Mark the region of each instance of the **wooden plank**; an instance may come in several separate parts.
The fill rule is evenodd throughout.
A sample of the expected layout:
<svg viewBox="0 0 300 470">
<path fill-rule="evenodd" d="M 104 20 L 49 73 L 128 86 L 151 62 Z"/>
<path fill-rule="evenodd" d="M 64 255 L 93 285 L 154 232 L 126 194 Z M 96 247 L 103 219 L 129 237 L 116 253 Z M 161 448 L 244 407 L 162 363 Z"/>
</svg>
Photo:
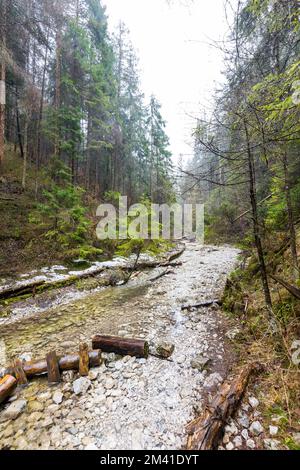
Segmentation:
<svg viewBox="0 0 300 470">
<path fill-rule="evenodd" d="M 27 377 L 25 372 L 23 368 L 23 365 L 21 360 L 17 358 L 17 359 L 14 360 L 13 365 L 14 371 L 14 375 L 20 385 L 27 385 L 28 383 Z"/>
<path fill-rule="evenodd" d="M 87 376 L 89 373 L 89 358 L 88 345 L 84 343 L 81 343 L 79 347 L 79 374 L 82 376 Z"/>
<path fill-rule="evenodd" d="M 51 351 L 53 352 L 48 353 L 46 357 L 47 366 L 48 378 L 48 383 L 51 384 L 60 383 L 61 380 L 60 375 L 59 362 L 57 356 L 56 351 Z"/>
</svg>

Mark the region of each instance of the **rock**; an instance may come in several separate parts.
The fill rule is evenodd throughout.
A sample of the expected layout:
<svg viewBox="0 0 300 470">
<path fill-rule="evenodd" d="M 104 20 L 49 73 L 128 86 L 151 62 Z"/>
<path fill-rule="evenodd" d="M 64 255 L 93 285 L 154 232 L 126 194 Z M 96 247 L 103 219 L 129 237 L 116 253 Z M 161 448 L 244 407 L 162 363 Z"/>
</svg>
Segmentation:
<svg viewBox="0 0 300 470">
<path fill-rule="evenodd" d="M 1 422 L 9 420 L 14 420 L 18 418 L 18 416 L 24 412 L 27 406 L 27 401 L 25 400 L 18 400 L 13 403 L 6 409 L 4 410 L 0 416 L 0 420 Z"/>
<path fill-rule="evenodd" d="M 263 433 L 264 429 L 259 421 L 255 421 L 251 424 L 250 428 L 250 432 L 255 435 L 258 436 L 262 433 Z"/>
<path fill-rule="evenodd" d="M 75 376 L 75 372 L 73 371 L 64 371 L 61 375 L 63 381 L 66 382 L 72 382 L 74 380 Z"/>
<path fill-rule="evenodd" d="M 56 391 L 53 395 L 52 399 L 55 404 L 60 405 L 63 401 L 64 396 L 63 395 L 60 391 Z"/>
<path fill-rule="evenodd" d="M 12 436 L 13 436 L 14 432 L 13 426 L 11 425 L 9 425 L 9 427 L 8 425 L 4 431 L 3 436 L 4 438 L 8 438 Z"/>
<path fill-rule="evenodd" d="M 207 357 L 203 356 L 199 355 L 201 356 L 198 356 L 194 359 L 191 362 L 191 367 L 200 371 L 207 369 L 211 362 L 211 360 Z"/>
<path fill-rule="evenodd" d="M 68 415 L 68 419 L 72 421 L 79 421 L 85 418 L 85 413 L 79 408 L 73 408 L 69 414 Z"/>
<path fill-rule="evenodd" d="M 214 388 L 215 386 L 220 384 L 223 380 L 223 378 L 217 373 L 213 373 L 207 377 L 204 383 L 204 387 L 207 388 Z"/>
<path fill-rule="evenodd" d="M 98 379 L 99 374 L 99 370 L 93 369 L 95 370 L 90 370 L 88 376 L 89 380 L 94 381 Z"/>
<path fill-rule="evenodd" d="M 240 335 L 241 331 L 239 328 L 235 328 L 233 329 L 228 331 L 225 336 L 230 340 L 232 341 L 236 339 Z"/>
<path fill-rule="evenodd" d="M 241 427 L 242 426 L 244 428 L 249 428 L 249 424 L 250 425 L 249 419 L 247 415 L 243 415 L 237 420 Z"/>
<path fill-rule="evenodd" d="M 97 451 L 100 449 L 94 444 L 90 444 L 86 446 L 84 450 L 87 451 Z"/>
<path fill-rule="evenodd" d="M 223 444 L 225 444 L 225 445 L 229 443 L 230 442 L 230 438 L 229 434 L 225 433 L 223 439 Z"/>
<path fill-rule="evenodd" d="M 179 356 L 177 359 L 177 364 L 181 365 L 185 363 L 186 359 L 186 356 L 182 355 L 183 356 Z"/>
<path fill-rule="evenodd" d="M 161 357 L 166 359 L 171 357 L 173 354 L 175 350 L 175 345 L 171 343 L 167 342 L 161 342 L 155 346 L 155 355 L 157 355 Z"/>
<path fill-rule="evenodd" d="M 232 442 L 229 442 L 226 446 L 226 450 L 231 451 L 234 449 L 234 446 Z"/>
<path fill-rule="evenodd" d="M 296 444 L 300 446 L 300 434 L 298 431 L 297 433 L 293 433 L 293 439 Z"/>
<path fill-rule="evenodd" d="M 113 388 L 114 388 L 115 384 L 116 384 L 115 380 L 110 377 L 109 377 L 104 384 L 105 389 L 110 390 Z"/>
<path fill-rule="evenodd" d="M 88 391 L 91 386 L 92 385 L 90 380 L 89 379 L 85 377 L 82 377 L 78 379 L 73 383 L 73 390 L 76 395 L 84 394 Z"/>
<path fill-rule="evenodd" d="M 47 392 L 39 394 L 37 398 L 38 400 L 39 401 L 43 403 L 50 399 L 51 399 L 51 394 L 50 392 Z"/>
<path fill-rule="evenodd" d="M 232 423 L 229 425 L 225 426 L 225 431 L 229 436 L 236 435 L 238 434 L 238 430 L 237 426 L 233 423 Z"/>
<path fill-rule="evenodd" d="M 242 437 L 247 441 L 249 438 L 249 434 L 247 429 L 244 429 L 241 433 Z"/>
<path fill-rule="evenodd" d="M 272 439 L 266 439 L 262 442 L 264 443 L 264 447 L 266 450 L 270 450 L 274 451 L 279 450 L 280 442 L 278 440 Z"/>
<path fill-rule="evenodd" d="M 233 441 L 233 442 L 236 448 L 237 447 L 241 447 L 243 445 L 242 438 L 240 436 L 236 436 Z"/>
<path fill-rule="evenodd" d="M 276 426 L 269 426 L 269 431 L 271 436 L 276 436 L 278 433 L 279 428 Z"/>
<path fill-rule="evenodd" d="M 37 401 L 31 401 L 28 406 L 29 411 L 32 412 L 42 412 L 44 410 L 44 406 L 41 402 Z"/>
<path fill-rule="evenodd" d="M 19 437 L 14 443 L 14 445 L 17 449 L 22 450 L 26 450 L 26 449 L 28 445 L 28 443 L 24 437 Z"/>
<path fill-rule="evenodd" d="M 248 401 L 249 401 L 249 403 L 253 409 L 257 408 L 259 405 L 259 401 L 254 397 L 250 397 Z"/>
<path fill-rule="evenodd" d="M 36 423 L 42 419 L 43 417 L 43 413 L 39 412 L 34 412 L 32 413 L 28 416 L 27 421 L 29 423 Z"/>
<path fill-rule="evenodd" d="M 70 341 L 67 341 L 60 344 L 60 346 L 61 348 L 66 349 L 71 349 L 75 347 L 75 343 Z"/>
<path fill-rule="evenodd" d="M 251 439 L 248 439 L 246 442 L 247 447 L 251 449 L 255 449 L 256 447 L 255 441 Z"/>
</svg>

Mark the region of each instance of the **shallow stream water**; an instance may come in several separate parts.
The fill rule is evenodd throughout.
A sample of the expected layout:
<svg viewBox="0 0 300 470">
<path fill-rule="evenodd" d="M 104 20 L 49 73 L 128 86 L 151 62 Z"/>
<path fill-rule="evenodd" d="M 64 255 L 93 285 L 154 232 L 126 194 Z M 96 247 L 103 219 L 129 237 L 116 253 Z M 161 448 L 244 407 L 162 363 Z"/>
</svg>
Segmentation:
<svg viewBox="0 0 300 470">
<path fill-rule="evenodd" d="M 88 341 L 96 334 L 109 334 L 130 337 L 145 338 L 151 342 L 167 341 L 175 345 L 175 353 L 169 362 L 151 356 L 147 361 L 126 358 L 103 365 L 85 396 L 77 397 L 71 391 L 71 381 L 63 391 L 63 385 L 57 387 L 64 395 L 64 401 L 53 411 L 53 402 L 50 395 L 45 401 L 38 396 L 49 393 L 45 380 L 39 380 L 20 394 L 30 403 L 34 400 L 41 405 L 29 407 L 21 417 L 12 423 L 14 434 L 5 439 L 5 431 L 0 429 L 0 445 L 12 448 L 46 448 L 80 449 L 91 446 L 101 449 L 171 449 L 183 447 L 186 437 L 185 426 L 193 417 L 196 409 L 202 406 L 204 398 L 224 377 L 230 362 L 226 355 L 225 335 L 226 331 L 226 322 L 216 306 L 186 313 L 181 311 L 181 305 L 220 297 L 228 274 L 234 269 L 239 251 L 231 247 L 202 247 L 188 242 L 186 252 L 181 256 L 182 266 L 174 267 L 171 273 L 154 282 L 149 281 L 157 271 L 133 279 L 127 286 L 110 288 L 90 293 L 75 300 L 46 309 L 27 305 L 32 314 L 1 326 L 0 340 L 5 351 L 7 359 L 26 353 L 35 357 L 43 357 L 49 350 L 56 349 L 59 354 L 76 352 L 79 342 Z M 209 370 L 199 371 L 190 365 L 200 354 L 208 357 L 211 361 Z M 34 412 L 40 413 L 34 423 L 31 417 Z M 21 435 L 15 435 L 21 429 Z"/>
</svg>

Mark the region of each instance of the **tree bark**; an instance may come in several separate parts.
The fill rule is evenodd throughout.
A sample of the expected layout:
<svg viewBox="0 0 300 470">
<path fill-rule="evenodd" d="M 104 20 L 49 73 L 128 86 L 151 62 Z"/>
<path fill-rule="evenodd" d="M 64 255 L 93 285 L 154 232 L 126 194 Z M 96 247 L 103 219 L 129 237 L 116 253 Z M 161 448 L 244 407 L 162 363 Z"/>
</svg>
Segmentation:
<svg viewBox="0 0 300 470">
<path fill-rule="evenodd" d="M 255 243 L 258 255 L 262 282 L 266 305 L 272 311 L 272 303 L 266 269 L 265 259 L 262 245 L 258 213 L 258 208 L 256 194 L 256 182 L 254 160 L 251 148 L 248 128 L 245 119 L 244 121 L 244 125 L 247 144 L 247 150 L 249 170 L 250 188 L 250 198 L 252 211 L 253 225 L 254 235 L 255 239 Z"/>
<path fill-rule="evenodd" d="M 59 362 L 55 351 L 53 351 L 46 355 L 48 379 L 49 384 L 55 384 L 60 383 L 61 380 L 60 375 Z"/>
<path fill-rule="evenodd" d="M 233 416 L 237 409 L 248 385 L 251 376 L 260 372 L 263 368 L 258 364 L 252 364 L 243 369 L 237 379 L 230 384 L 229 382 L 224 382 L 219 391 L 210 404 L 206 408 L 202 415 L 187 426 L 187 430 L 189 435 L 187 445 L 187 450 L 212 450 L 217 449 L 226 424 L 229 418 Z"/>
<path fill-rule="evenodd" d="M 92 341 L 93 349 L 100 349 L 104 352 L 110 353 L 114 353 L 126 356 L 126 355 L 144 358 L 147 358 L 149 354 L 149 345 L 146 341 L 137 339 L 128 339 L 117 337 L 96 335 Z"/>
<path fill-rule="evenodd" d="M 22 187 L 25 191 L 26 187 L 27 167 L 28 153 L 28 132 L 29 118 L 26 110 L 25 122 L 24 127 L 24 144 L 23 163 L 23 170 L 22 183 Z"/>
<path fill-rule="evenodd" d="M 86 344 L 80 344 L 79 353 L 79 374 L 82 376 L 88 376 L 89 372 L 89 358 L 88 345 Z"/>
<path fill-rule="evenodd" d="M 288 161 L 287 156 L 288 155 L 284 154 L 283 164 L 284 168 L 285 186 L 285 192 L 287 208 L 288 217 L 288 221 L 290 236 L 290 245 L 292 258 L 293 268 L 293 274 L 296 281 L 298 280 L 299 276 L 299 266 L 297 253 L 296 234 L 294 220 L 293 210 L 291 197 L 289 177 L 288 168 Z"/>
<path fill-rule="evenodd" d="M 0 167 L 4 160 L 5 142 L 5 123 L 6 101 L 6 64 L 3 58 L 0 64 Z M 4 50 L 6 47 L 6 27 L 7 5 L 7 0 L 3 0 L 3 6 L 2 19 L 3 25 L 1 29 L 2 43 Z"/>
</svg>

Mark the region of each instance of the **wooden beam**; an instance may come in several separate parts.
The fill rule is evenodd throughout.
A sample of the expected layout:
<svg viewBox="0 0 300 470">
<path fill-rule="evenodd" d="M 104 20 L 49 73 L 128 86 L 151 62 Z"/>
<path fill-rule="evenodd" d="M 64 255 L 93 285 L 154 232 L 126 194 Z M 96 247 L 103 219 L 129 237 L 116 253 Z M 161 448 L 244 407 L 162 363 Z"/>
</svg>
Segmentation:
<svg viewBox="0 0 300 470">
<path fill-rule="evenodd" d="M 47 365 L 48 378 L 48 382 L 49 384 L 53 384 L 60 383 L 61 380 L 59 367 L 59 363 L 56 352 L 52 351 L 52 352 L 48 353 L 46 357 Z"/>
</svg>

